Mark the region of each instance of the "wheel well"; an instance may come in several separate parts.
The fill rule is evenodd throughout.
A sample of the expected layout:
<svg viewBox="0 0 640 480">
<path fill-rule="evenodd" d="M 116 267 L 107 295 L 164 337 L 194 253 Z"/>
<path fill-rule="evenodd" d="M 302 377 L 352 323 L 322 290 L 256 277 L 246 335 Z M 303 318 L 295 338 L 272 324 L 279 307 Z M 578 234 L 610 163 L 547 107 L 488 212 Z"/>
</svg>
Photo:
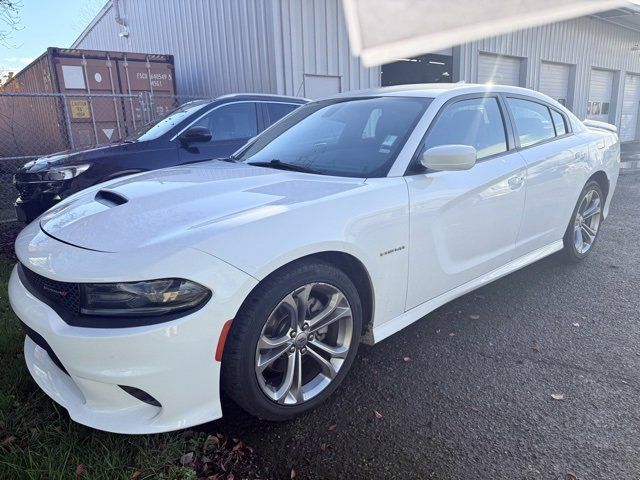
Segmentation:
<svg viewBox="0 0 640 480">
<path fill-rule="evenodd" d="M 282 269 L 298 262 L 316 259 L 333 265 L 341 270 L 348 276 L 355 286 L 361 299 L 363 311 L 363 333 L 365 333 L 370 326 L 373 318 L 373 289 L 368 272 L 362 262 L 352 255 L 343 252 L 335 251 L 325 251 L 301 257 L 280 267 L 268 275 L 267 278 Z"/>
<path fill-rule="evenodd" d="M 607 176 L 604 171 L 598 171 L 590 177 L 588 181 L 595 180 L 599 184 L 604 196 L 605 201 L 608 196 L 609 190 L 609 181 Z"/>
<path fill-rule="evenodd" d="M 373 287 L 368 272 L 362 262 L 352 255 L 343 252 L 331 251 L 314 254 L 304 258 L 318 258 L 334 265 L 345 273 L 353 282 L 358 291 L 362 303 L 363 313 L 363 334 L 369 328 L 373 319 Z"/>
</svg>

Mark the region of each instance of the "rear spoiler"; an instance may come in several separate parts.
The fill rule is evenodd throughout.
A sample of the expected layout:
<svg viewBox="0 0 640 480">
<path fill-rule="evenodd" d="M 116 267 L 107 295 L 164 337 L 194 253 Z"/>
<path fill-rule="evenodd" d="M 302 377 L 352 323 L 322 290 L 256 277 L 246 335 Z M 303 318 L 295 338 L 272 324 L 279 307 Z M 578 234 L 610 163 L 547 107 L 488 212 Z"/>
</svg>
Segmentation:
<svg viewBox="0 0 640 480">
<path fill-rule="evenodd" d="M 606 130 L 615 133 L 619 132 L 616 126 L 608 123 L 589 119 L 587 119 L 583 121 L 584 125 L 590 128 L 594 128 Z"/>
</svg>

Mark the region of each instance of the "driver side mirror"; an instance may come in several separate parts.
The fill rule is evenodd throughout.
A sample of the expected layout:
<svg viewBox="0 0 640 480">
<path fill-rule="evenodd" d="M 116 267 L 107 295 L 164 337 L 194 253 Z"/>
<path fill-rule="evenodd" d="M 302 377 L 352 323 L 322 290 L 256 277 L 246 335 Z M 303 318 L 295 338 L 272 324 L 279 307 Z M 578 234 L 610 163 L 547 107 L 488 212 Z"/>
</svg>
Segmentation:
<svg viewBox="0 0 640 480">
<path fill-rule="evenodd" d="M 466 145 L 443 145 L 430 148 L 422 154 L 421 163 L 425 168 L 438 171 L 458 171 L 471 169 L 475 165 L 477 158 L 477 152 L 474 147 Z"/>
<path fill-rule="evenodd" d="M 181 143 L 185 145 L 189 145 L 193 143 L 202 143 L 211 141 L 212 135 L 209 129 L 205 127 L 199 126 L 195 126 L 190 128 L 186 131 L 181 134 L 178 138 Z"/>
</svg>

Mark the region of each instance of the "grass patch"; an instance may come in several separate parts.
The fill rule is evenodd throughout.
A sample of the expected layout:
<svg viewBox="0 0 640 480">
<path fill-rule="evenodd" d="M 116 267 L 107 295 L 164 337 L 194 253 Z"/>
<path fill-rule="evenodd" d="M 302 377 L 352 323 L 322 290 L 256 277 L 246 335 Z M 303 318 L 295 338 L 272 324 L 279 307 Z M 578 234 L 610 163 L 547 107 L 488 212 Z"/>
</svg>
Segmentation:
<svg viewBox="0 0 640 480">
<path fill-rule="evenodd" d="M 12 266 L 10 261 L 0 258 L 0 479 L 60 479 L 79 478 L 113 480 L 120 479 L 138 479 L 187 480 L 204 478 L 225 479 L 256 478 L 252 450 L 237 440 L 228 439 L 221 434 L 210 434 L 189 430 L 165 434 L 128 436 L 106 433 L 82 426 L 70 420 L 65 410 L 46 396 L 32 380 L 24 362 L 22 351 L 24 338 L 18 322 L 9 305 L 7 294 L 7 284 Z"/>
</svg>

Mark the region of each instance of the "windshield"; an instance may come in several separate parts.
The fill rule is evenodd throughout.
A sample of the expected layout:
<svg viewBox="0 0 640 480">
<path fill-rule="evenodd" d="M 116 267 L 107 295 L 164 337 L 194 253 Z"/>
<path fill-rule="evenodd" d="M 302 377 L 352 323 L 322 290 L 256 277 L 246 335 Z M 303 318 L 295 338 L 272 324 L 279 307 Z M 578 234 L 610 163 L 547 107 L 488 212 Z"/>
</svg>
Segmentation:
<svg viewBox="0 0 640 480">
<path fill-rule="evenodd" d="M 144 141 L 156 139 L 170 130 L 183 120 L 204 107 L 210 103 L 210 101 L 200 100 L 187 103 L 183 105 L 158 121 L 146 124 L 125 140 L 131 140 Z"/>
<path fill-rule="evenodd" d="M 430 102 L 429 98 L 375 97 L 316 102 L 300 108 L 260 136 L 255 143 L 237 157 L 242 162 L 280 168 L 288 166 L 298 170 L 330 175 L 353 177 L 382 177 L 386 175 L 406 140 Z"/>
</svg>

